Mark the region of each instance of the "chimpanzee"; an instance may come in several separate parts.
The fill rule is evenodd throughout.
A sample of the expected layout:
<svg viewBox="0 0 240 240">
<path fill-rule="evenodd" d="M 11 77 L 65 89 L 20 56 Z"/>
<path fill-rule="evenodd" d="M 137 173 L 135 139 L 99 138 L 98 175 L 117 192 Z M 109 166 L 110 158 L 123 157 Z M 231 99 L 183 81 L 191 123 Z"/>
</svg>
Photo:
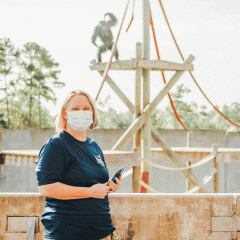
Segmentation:
<svg viewBox="0 0 240 240">
<path fill-rule="evenodd" d="M 117 21 L 117 18 L 111 13 L 106 13 L 104 16 L 104 20 L 99 22 L 99 23 L 94 29 L 94 31 L 91 40 L 93 44 L 97 47 L 98 47 L 98 52 L 97 54 L 98 62 L 100 62 L 102 61 L 101 54 L 106 51 L 109 50 L 111 50 L 113 45 L 113 36 L 110 28 L 115 25 L 116 25 Z M 103 43 L 103 45 L 99 46 L 97 46 L 96 42 L 95 44 L 97 37 L 99 37 Z M 117 61 L 119 56 L 118 51 L 116 48 L 115 57 Z M 110 19 L 107 21 L 105 21 L 105 17 L 108 15 Z"/>
</svg>

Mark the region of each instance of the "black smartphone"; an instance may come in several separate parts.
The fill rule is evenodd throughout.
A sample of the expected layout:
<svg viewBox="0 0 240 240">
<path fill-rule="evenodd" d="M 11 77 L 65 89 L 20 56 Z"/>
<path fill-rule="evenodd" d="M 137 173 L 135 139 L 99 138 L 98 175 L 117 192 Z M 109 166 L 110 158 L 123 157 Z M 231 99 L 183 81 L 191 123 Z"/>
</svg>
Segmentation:
<svg viewBox="0 0 240 240">
<path fill-rule="evenodd" d="M 115 178 L 119 178 L 119 177 L 121 173 L 126 167 L 125 165 L 124 167 L 123 167 L 117 171 L 115 175 L 113 176 L 111 180 L 115 183 L 116 183 Z M 109 186 L 109 181 L 108 184 Z"/>
</svg>

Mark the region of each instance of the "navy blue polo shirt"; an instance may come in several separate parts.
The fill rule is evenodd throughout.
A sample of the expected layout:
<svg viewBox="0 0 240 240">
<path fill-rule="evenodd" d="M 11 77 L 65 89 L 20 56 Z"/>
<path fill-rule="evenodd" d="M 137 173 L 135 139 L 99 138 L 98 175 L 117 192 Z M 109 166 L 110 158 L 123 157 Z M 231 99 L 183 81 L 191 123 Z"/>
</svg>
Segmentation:
<svg viewBox="0 0 240 240">
<path fill-rule="evenodd" d="M 71 136 L 68 132 L 63 131 L 50 138 L 46 144 L 41 149 L 38 157 L 36 161 L 36 170 L 38 186 L 59 182 L 67 185 L 83 187 L 90 187 L 95 184 L 102 183 L 106 183 L 109 179 L 109 173 L 105 163 L 104 157 L 101 149 L 96 142 L 87 137 L 85 142 L 80 141 Z M 63 200 L 46 197 L 46 204 L 43 211 L 41 220 L 44 226 L 44 237 L 59 240 L 99 240 L 111 234 L 116 229 L 112 224 L 108 195 L 103 199 L 91 198 L 87 198 L 67 200 Z"/>
</svg>

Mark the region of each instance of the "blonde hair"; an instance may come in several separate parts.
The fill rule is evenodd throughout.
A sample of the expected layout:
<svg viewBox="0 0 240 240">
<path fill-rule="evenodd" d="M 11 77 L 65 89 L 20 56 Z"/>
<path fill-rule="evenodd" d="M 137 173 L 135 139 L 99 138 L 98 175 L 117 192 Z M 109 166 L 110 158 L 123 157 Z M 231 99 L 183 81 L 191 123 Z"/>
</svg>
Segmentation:
<svg viewBox="0 0 240 240">
<path fill-rule="evenodd" d="M 57 116 L 55 123 L 55 128 L 57 133 L 62 131 L 62 130 L 66 129 L 67 121 L 63 116 L 63 109 L 66 110 L 68 106 L 68 104 L 74 96 L 79 95 L 81 95 L 86 96 L 89 102 L 92 107 L 93 115 L 93 122 L 89 127 L 90 131 L 91 130 L 97 127 L 99 123 L 98 117 L 97 110 L 95 103 L 89 94 L 82 90 L 74 90 L 76 91 L 71 91 L 67 96 L 63 102 L 60 113 Z"/>
</svg>

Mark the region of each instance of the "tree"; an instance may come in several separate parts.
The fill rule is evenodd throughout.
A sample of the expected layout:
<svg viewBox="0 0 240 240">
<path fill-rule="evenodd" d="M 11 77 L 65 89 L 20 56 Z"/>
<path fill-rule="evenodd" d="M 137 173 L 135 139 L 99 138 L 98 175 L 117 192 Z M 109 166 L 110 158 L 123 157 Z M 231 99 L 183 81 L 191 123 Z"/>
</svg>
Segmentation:
<svg viewBox="0 0 240 240">
<path fill-rule="evenodd" d="M 198 113 L 197 115 L 198 105 L 194 102 L 188 103 L 183 100 L 186 94 L 187 95 L 192 91 L 186 87 L 182 84 L 183 85 L 177 86 L 176 92 L 171 93 L 172 98 L 177 111 L 183 123 L 187 128 L 194 129 L 199 129 L 198 123 L 197 118 L 198 120 Z M 180 129 L 182 128 L 180 124 L 177 120 L 170 105 L 170 103 L 165 109 L 166 112 L 165 117 L 168 124 L 167 123 L 167 128 L 172 129 Z"/>
<path fill-rule="evenodd" d="M 14 101 L 11 108 L 10 113 L 12 117 L 12 125 L 11 129 L 24 129 L 30 127 L 28 126 L 29 118 L 28 120 L 29 114 L 29 113 L 28 104 L 29 104 L 28 99 L 26 99 L 22 94 L 19 99 L 19 101 Z M 42 116 L 42 128 L 46 128 L 53 127 L 54 123 L 54 119 L 55 117 L 51 115 L 48 109 L 47 109 L 43 104 L 41 108 Z M 37 128 L 38 126 L 39 128 L 38 110 L 39 112 L 38 106 L 38 102 L 34 100 L 32 108 L 32 123 L 31 127 Z"/>
<path fill-rule="evenodd" d="M 9 38 L 2 38 L 0 41 L 0 89 L 4 94 L 0 94 L 0 128 L 19 129 L 29 127 L 48 127 L 52 126 L 53 118 L 45 107 L 44 102 L 52 101 L 54 104 L 56 101 L 56 96 L 53 90 L 55 88 L 63 87 L 65 84 L 57 79 L 60 72 L 59 65 L 52 57 L 47 50 L 36 43 L 28 43 L 24 45 L 22 50 L 16 49 Z"/>
<path fill-rule="evenodd" d="M 206 106 L 203 105 L 199 107 L 194 101 L 188 103 L 183 99 L 192 91 L 182 84 L 178 86 L 175 92 L 171 93 L 172 98 L 174 101 L 175 106 L 180 117 L 185 126 L 189 129 L 194 129 L 211 130 L 224 129 L 229 131 L 233 131 L 237 128 L 225 119 L 214 109 L 208 111 Z M 99 109 L 100 121 L 100 128 L 126 128 L 132 123 L 133 119 L 132 114 L 128 111 L 124 113 L 118 113 L 111 105 L 111 97 L 107 96 L 104 101 L 99 101 L 98 105 Z M 182 126 L 178 122 L 169 103 L 165 108 L 166 109 L 157 108 L 151 116 L 151 123 L 155 129 L 182 129 Z M 222 110 L 223 114 L 235 122 L 240 124 L 240 103 L 232 103 L 230 106 L 224 105 Z M 239 131 L 239 128 L 236 129 Z"/>
<path fill-rule="evenodd" d="M 63 82 L 58 81 L 58 74 L 61 72 L 58 68 L 59 64 L 54 60 L 46 49 L 33 42 L 29 42 L 23 46 L 24 59 L 22 63 L 24 67 L 25 73 L 25 77 L 24 79 L 26 88 L 22 92 L 25 96 L 29 96 L 29 126 L 32 126 L 32 109 L 34 101 L 38 101 L 39 128 L 41 126 L 41 100 L 43 99 L 47 101 L 52 101 L 54 104 L 56 101 L 56 96 L 53 90 L 53 88 L 66 86 Z"/>
<path fill-rule="evenodd" d="M 11 92 L 15 92 L 10 89 L 15 87 L 15 81 L 13 78 L 13 70 L 15 63 L 15 56 L 17 53 L 14 46 L 10 40 L 9 38 L 1 38 L 0 41 L 0 81 L 3 82 L 3 86 L 0 90 L 4 92 L 5 94 L 5 100 L 7 116 L 7 124 L 3 124 L 6 128 L 10 128 L 10 106 Z"/>
</svg>

